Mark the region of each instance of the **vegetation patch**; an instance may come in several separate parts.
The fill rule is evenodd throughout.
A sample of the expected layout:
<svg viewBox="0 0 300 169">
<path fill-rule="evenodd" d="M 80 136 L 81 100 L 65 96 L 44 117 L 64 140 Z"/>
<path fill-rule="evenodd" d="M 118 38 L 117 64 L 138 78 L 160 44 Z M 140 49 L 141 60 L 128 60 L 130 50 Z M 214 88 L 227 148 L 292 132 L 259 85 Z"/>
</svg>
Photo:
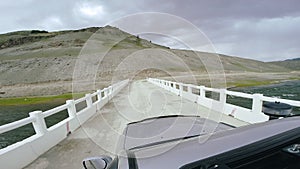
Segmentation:
<svg viewBox="0 0 300 169">
<path fill-rule="evenodd" d="M 33 30 L 32 29 L 31 34 L 44 33 L 50 33 L 48 31 L 42 30 Z"/>
<path fill-rule="evenodd" d="M 75 99 L 80 98 L 84 96 L 85 95 L 81 93 L 71 94 L 73 93 L 69 93 L 65 94 L 53 96 L 49 96 L 35 97 L 27 97 L 9 98 L 0 98 L 0 106 L 22 105 L 37 104 L 49 102 L 61 101 L 65 101 L 71 99 Z"/>
<path fill-rule="evenodd" d="M 278 81 L 268 80 L 257 81 L 253 80 L 243 80 L 245 81 L 233 82 L 229 82 L 228 81 L 227 86 L 234 87 L 246 87 L 257 86 L 268 85 L 276 83 L 278 83 Z"/>
</svg>

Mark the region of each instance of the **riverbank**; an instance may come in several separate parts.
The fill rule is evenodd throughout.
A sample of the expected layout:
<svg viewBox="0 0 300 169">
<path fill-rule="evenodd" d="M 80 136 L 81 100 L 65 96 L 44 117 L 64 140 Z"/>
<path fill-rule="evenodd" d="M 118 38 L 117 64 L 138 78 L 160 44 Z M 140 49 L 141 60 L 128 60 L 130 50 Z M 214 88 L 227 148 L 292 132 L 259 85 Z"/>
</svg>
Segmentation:
<svg viewBox="0 0 300 169">
<path fill-rule="evenodd" d="M 280 83 L 282 82 L 289 81 L 300 80 L 300 71 L 295 71 L 291 72 L 275 72 L 277 73 L 269 72 L 262 72 L 264 73 L 256 72 L 225 72 L 221 74 L 214 73 L 208 74 L 200 74 L 196 72 L 187 73 L 183 73 L 175 76 L 169 77 L 162 77 L 162 79 L 173 81 L 177 81 L 187 83 L 198 85 L 203 85 L 207 87 L 222 88 L 227 88 L 227 89 L 239 87 L 245 87 L 260 86 Z"/>
<path fill-rule="evenodd" d="M 227 88 L 245 87 L 262 86 L 274 84 L 283 83 L 281 82 L 300 80 L 300 72 L 292 72 L 272 73 L 262 73 L 248 72 L 244 72 L 246 73 L 230 74 L 226 75 L 226 80 Z"/>
<path fill-rule="evenodd" d="M 300 80 L 300 72 L 293 72 L 271 73 L 244 72 L 226 73 L 219 75 L 214 75 L 202 74 L 197 72 L 193 72 L 193 77 L 190 74 L 178 72 L 178 76 L 166 77 L 157 77 L 169 80 L 177 79 L 175 81 L 181 81 L 185 83 L 190 83 L 195 84 L 195 80 L 197 81 L 197 85 L 204 85 L 210 88 L 212 79 L 213 80 L 222 82 L 226 82 L 226 88 L 228 89 L 244 87 L 262 86 L 267 85 L 276 84 L 288 81 Z M 74 98 L 78 98 L 83 96 L 89 91 L 73 94 L 70 87 L 72 83 L 71 81 L 67 82 L 52 82 L 40 84 L 18 85 L 10 86 L 6 86 L 7 92 L 4 98 L 3 93 L 0 99 L 0 106 L 13 105 L 17 105 L 36 104 L 57 101 L 59 102 Z M 95 86 L 101 88 L 105 87 L 109 83 L 109 79 L 96 84 Z M 62 84 L 68 88 L 69 89 L 63 90 Z M 220 77 L 225 79 L 216 79 Z M 144 78 L 149 77 L 145 75 Z M 3 89 L 6 87 L 1 87 Z"/>
<path fill-rule="evenodd" d="M 38 96 L 24 97 L 4 98 L 0 98 L 0 106 L 7 106 L 20 105 L 24 105 L 39 104 L 53 102 L 62 102 L 71 99 L 76 99 L 84 96 L 84 94 L 82 93 L 75 93 L 77 94 L 70 93 L 66 93 L 66 94 L 46 96 Z"/>
<path fill-rule="evenodd" d="M 256 87 L 269 85 L 282 83 L 290 81 L 296 81 L 300 80 L 300 78 L 291 78 L 293 79 L 285 80 L 286 79 L 280 80 L 267 80 L 263 81 L 247 80 L 240 82 L 233 82 L 227 83 L 228 89 L 237 88 L 255 87 Z"/>
<path fill-rule="evenodd" d="M 244 87 L 238 87 L 230 89 L 230 90 L 240 92 L 252 94 L 257 93 L 263 94 L 265 96 L 269 97 L 273 97 L 290 100 L 300 101 L 300 80 L 290 80 L 288 81 L 284 81 L 280 83 L 265 85 L 260 86 Z M 251 108 L 252 104 L 252 102 L 248 99 L 236 98 L 232 97 L 228 97 L 227 101 L 236 105 L 243 106 L 248 105 L 248 108 Z M 296 114 L 300 114 L 300 107 L 293 107 L 293 113 Z"/>
</svg>

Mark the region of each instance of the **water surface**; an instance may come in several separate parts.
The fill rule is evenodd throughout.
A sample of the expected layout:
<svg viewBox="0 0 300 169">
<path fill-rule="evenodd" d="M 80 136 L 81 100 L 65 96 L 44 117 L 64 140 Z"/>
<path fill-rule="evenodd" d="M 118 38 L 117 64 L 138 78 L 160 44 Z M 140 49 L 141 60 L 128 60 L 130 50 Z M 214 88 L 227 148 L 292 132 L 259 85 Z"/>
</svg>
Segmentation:
<svg viewBox="0 0 300 169">
<path fill-rule="evenodd" d="M 238 88 L 233 88 L 229 90 L 252 94 L 259 93 L 269 97 L 275 97 L 285 99 L 300 101 L 300 80 L 296 80 L 294 81 L 288 81 L 276 84 L 259 86 L 252 87 Z M 252 106 L 252 102 L 250 99 L 246 99 L 235 97 L 228 96 L 228 98 L 227 99 L 229 103 L 233 103 L 247 108 L 251 108 Z M 294 107 L 293 109 L 293 113 L 298 114 L 300 114 L 300 108 L 298 107 Z"/>
<path fill-rule="evenodd" d="M 29 117 L 29 112 L 35 111 L 39 110 L 44 111 L 48 110 L 63 104 L 66 102 L 62 101 L 51 101 L 53 102 L 49 102 L 41 104 L 24 105 L 4 106 L 0 106 L 0 125 L 6 124 L 18 120 L 28 117 Z M 5 133 L 0 134 L 0 148 L 3 148 L 7 146 L 22 140 L 35 134 L 32 124 L 29 124 L 25 126 Z M 67 111 L 65 110 L 53 115 L 46 118 L 46 123 L 47 127 L 49 127 L 68 117 Z"/>
</svg>

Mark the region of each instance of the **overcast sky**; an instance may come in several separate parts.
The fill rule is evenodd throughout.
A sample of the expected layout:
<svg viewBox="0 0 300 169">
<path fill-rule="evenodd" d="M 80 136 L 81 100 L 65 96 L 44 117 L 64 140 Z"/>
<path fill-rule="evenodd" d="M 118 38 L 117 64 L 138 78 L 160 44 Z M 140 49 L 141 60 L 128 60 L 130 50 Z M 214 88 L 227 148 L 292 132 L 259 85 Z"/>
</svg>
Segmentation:
<svg viewBox="0 0 300 169">
<path fill-rule="evenodd" d="M 123 0 L 63 0 L 59 1 L 49 0 L 19 0 L 15 1 L 0 1 L 0 21 L 1 23 L 0 32 L 3 33 L 27 29 L 39 29 L 51 31 L 70 29 L 77 29 L 92 26 L 103 26 L 108 23 L 121 17 L 139 12 L 160 12 L 167 13 L 181 17 L 189 21 L 205 33 L 215 46 L 217 52 L 225 54 L 265 61 L 282 60 L 299 57 L 300 49 L 300 1 L 296 0 L 209 0 Z M 162 39 L 156 38 L 157 42 L 165 44 L 171 47 L 176 47 Z M 173 31 L 177 31 L 175 27 Z"/>
</svg>

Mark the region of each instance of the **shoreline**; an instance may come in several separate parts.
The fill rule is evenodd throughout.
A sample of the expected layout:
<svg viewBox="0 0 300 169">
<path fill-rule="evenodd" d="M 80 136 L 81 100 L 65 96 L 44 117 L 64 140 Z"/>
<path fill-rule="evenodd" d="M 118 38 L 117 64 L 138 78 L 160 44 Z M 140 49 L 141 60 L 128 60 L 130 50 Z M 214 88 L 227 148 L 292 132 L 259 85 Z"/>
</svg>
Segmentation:
<svg viewBox="0 0 300 169">
<path fill-rule="evenodd" d="M 275 80 L 265 81 L 253 81 L 253 83 L 239 83 L 235 85 L 232 86 L 228 85 L 229 87 L 227 89 L 243 88 L 252 87 L 259 87 L 272 85 L 277 84 L 293 81 L 299 81 L 300 79 L 294 79 L 292 80 L 277 80 L 273 81 Z"/>
<path fill-rule="evenodd" d="M 29 105 L 40 104 L 50 102 L 60 102 L 65 101 L 69 99 L 76 99 L 84 96 L 84 94 L 82 93 L 74 93 L 76 94 L 70 93 L 64 93 L 66 94 L 55 95 L 37 96 L 18 97 L 2 98 L 0 98 L 0 106 L 10 106 L 25 105 Z"/>
<path fill-rule="evenodd" d="M 0 98 L 0 106 L 11 106 L 22 105 L 39 104 L 58 101 L 59 102 L 65 101 L 69 99 L 76 99 L 84 96 L 85 93 L 65 93 L 63 94 L 55 95 L 35 96 L 30 96 L 14 97 Z M 236 84 L 231 86 L 227 88 L 229 90 L 234 89 L 238 89 L 252 87 L 259 87 L 266 86 L 283 83 L 293 81 L 299 81 L 300 79 L 286 79 L 284 80 L 276 80 L 262 81 L 252 81 L 249 83 L 242 83 L 242 85 L 240 85 L 241 83 L 236 82 Z"/>
<path fill-rule="evenodd" d="M 259 82 L 255 84 L 248 84 L 238 85 L 226 88 L 229 89 L 241 89 L 253 87 L 265 87 L 263 86 L 267 87 L 273 85 L 275 85 L 283 83 L 296 81 L 300 81 L 300 79 L 291 79 L 287 80 L 279 80 L 273 81 L 261 82 L 261 83 Z"/>
</svg>

